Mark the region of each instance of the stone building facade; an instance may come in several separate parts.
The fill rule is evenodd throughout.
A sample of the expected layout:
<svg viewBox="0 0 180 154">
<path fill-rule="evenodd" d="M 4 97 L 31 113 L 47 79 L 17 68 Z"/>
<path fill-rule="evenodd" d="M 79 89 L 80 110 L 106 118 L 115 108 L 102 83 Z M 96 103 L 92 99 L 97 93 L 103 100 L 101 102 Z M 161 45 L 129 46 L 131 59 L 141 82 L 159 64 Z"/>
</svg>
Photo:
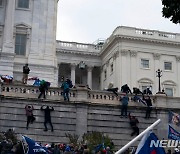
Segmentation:
<svg viewBox="0 0 180 154">
<path fill-rule="evenodd" d="M 149 86 L 155 94 L 158 90 L 158 80 L 156 72 L 158 69 L 162 69 L 161 86 L 169 96 L 180 96 L 180 34 L 174 33 L 120 26 L 115 29 L 110 37 L 103 41 L 92 44 L 79 43 L 75 42 L 56 41 L 57 0 L 0 0 L 0 75 L 13 75 L 14 80 L 21 80 L 22 76 L 22 68 L 25 63 L 28 63 L 31 71 L 29 76 L 47 80 L 52 83 L 52 86 L 59 86 L 61 83 L 61 79 L 68 77 L 77 85 L 88 85 L 92 89 L 106 89 L 111 81 L 114 85 L 114 86 L 119 88 L 124 84 L 128 84 L 130 88 L 137 87 L 142 90 Z"/>
</svg>

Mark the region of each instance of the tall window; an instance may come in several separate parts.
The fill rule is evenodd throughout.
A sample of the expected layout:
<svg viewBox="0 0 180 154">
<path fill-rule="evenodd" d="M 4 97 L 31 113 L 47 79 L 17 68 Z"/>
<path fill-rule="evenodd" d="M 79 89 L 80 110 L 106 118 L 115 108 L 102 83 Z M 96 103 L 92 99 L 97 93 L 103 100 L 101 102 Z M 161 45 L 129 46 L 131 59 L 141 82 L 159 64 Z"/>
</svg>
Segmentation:
<svg viewBox="0 0 180 154">
<path fill-rule="evenodd" d="M 141 64 L 142 68 L 149 68 L 149 60 L 145 59 L 141 59 Z"/>
<path fill-rule="evenodd" d="M 27 36 L 24 34 L 16 34 L 15 43 L 15 53 L 18 55 L 25 55 L 26 53 L 26 44 Z"/>
<path fill-rule="evenodd" d="M 171 88 L 165 88 L 165 92 L 167 95 L 168 96 L 173 96 L 173 89 Z"/>
<path fill-rule="evenodd" d="M 0 0 L 0 6 L 3 6 L 3 0 Z"/>
<path fill-rule="evenodd" d="M 18 8 L 27 8 L 28 10 L 29 6 L 29 0 L 18 0 L 18 5 L 17 3 Z"/>
<path fill-rule="evenodd" d="M 107 72 L 108 71 L 104 70 L 104 79 L 108 78 L 107 77 Z"/>
<path fill-rule="evenodd" d="M 113 73 L 113 64 L 112 62 L 110 69 L 111 67 L 111 73 Z"/>
<path fill-rule="evenodd" d="M 172 70 L 172 62 L 164 62 L 164 69 L 167 70 Z"/>
</svg>

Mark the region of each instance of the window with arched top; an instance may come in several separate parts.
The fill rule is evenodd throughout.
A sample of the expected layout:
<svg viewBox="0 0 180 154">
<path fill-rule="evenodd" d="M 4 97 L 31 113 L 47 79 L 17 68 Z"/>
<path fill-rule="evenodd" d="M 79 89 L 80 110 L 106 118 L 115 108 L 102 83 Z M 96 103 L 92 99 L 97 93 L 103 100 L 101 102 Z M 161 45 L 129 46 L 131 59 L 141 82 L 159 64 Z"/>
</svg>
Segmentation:
<svg viewBox="0 0 180 154">
<path fill-rule="evenodd" d="M 175 82 L 170 80 L 165 80 L 167 81 L 162 82 L 162 87 L 167 95 L 168 96 L 174 96 L 176 91 L 176 86 L 177 86 Z"/>
<path fill-rule="evenodd" d="M 152 91 L 153 89 L 152 84 L 153 86 L 153 81 L 147 78 L 143 78 L 139 80 L 138 81 L 139 88 L 142 92 L 143 91 L 148 88 Z"/>
<path fill-rule="evenodd" d="M 16 25 L 15 26 L 14 34 L 15 40 L 15 54 L 17 55 L 26 56 L 27 54 L 27 53 L 29 46 L 29 40 L 31 27 L 25 24 L 18 24 Z"/>
</svg>

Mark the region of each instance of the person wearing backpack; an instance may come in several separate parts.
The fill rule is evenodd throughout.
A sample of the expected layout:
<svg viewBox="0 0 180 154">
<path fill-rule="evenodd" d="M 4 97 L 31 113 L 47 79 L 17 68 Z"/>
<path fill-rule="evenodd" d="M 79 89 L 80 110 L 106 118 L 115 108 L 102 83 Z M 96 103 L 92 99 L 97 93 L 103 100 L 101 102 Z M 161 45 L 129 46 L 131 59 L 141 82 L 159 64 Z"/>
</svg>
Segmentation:
<svg viewBox="0 0 180 154">
<path fill-rule="evenodd" d="M 30 71 L 29 66 L 28 68 L 28 64 L 25 64 L 23 67 L 23 75 L 22 82 L 23 84 L 27 84 L 28 75 Z"/>
<path fill-rule="evenodd" d="M 61 86 L 61 87 L 63 90 L 64 101 L 67 101 L 65 100 L 69 101 L 69 93 L 70 87 L 69 86 L 68 79 L 65 79 L 67 80 L 63 82 Z"/>
<path fill-rule="evenodd" d="M 43 98 L 46 99 L 46 92 L 48 89 L 47 82 L 44 80 L 43 79 L 40 83 L 39 89 L 40 93 L 38 97 L 39 100 L 43 94 Z"/>
</svg>

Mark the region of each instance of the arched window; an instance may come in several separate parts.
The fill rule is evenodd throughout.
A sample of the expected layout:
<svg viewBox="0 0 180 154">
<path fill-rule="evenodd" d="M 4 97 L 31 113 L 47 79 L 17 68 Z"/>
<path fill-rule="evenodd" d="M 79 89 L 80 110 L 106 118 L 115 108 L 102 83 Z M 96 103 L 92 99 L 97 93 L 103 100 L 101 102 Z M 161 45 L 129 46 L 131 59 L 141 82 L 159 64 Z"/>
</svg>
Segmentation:
<svg viewBox="0 0 180 154">
<path fill-rule="evenodd" d="M 176 83 L 175 82 L 170 80 L 165 80 L 167 81 L 162 82 L 162 86 L 164 90 L 168 97 L 169 96 L 174 96 L 176 91 Z"/>
<path fill-rule="evenodd" d="M 153 89 L 152 84 L 153 86 L 153 81 L 147 78 L 143 78 L 139 80 L 138 81 L 139 88 L 142 92 L 143 91 L 148 88 L 152 91 Z"/>
</svg>

